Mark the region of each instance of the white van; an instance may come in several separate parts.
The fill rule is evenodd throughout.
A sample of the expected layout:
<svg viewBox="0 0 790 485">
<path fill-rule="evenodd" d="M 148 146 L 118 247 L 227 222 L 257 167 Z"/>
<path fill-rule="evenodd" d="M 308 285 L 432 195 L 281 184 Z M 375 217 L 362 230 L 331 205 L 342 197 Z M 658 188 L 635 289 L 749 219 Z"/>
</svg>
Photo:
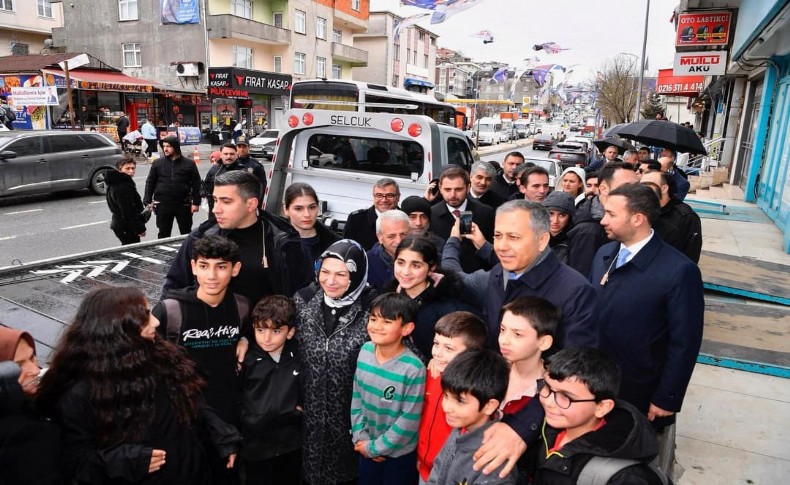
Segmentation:
<svg viewBox="0 0 790 485">
<path fill-rule="evenodd" d="M 428 116 L 384 113 L 363 113 L 310 109 L 292 109 L 285 113 L 286 122 L 281 130 L 265 202 L 266 209 L 275 214 L 282 213 L 282 200 L 285 189 L 290 183 L 299 182 L 310 184 L 316 191 L 322 204 L 323 216 L 344 223 L 349 213 L 355 210 L 369 207 L 372 203 L 372 187 L 377 180 L 386 177 L 394 179 L 400 187 L 401 200 L 412 195 L 422 196 L 431 180 L 437 177 L 446 164 L 456 164 L 469 170 L 474 161 L 468 138 L 461 130 L 436 122 Z"/>
<path fill-rule="evenodd" d="M 474 122 L 473 130 L 478 134 L 477 145 L 493 145 L 498 144 L 503 140 L 504 134 L 501 120 L 497 118 L 485 117 Z"/>
</svg>

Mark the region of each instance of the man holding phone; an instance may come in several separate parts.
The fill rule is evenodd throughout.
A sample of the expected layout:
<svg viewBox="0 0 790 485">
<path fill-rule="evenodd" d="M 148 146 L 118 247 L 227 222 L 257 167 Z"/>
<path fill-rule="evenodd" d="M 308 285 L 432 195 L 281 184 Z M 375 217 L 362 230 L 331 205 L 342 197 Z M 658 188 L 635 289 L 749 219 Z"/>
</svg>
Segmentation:
<svg viewBox="0 0 790 485">
<path fill-rule="evenodd" d="M 459 166 L 451 165 L 444 169 L 440 176 L 438 186 L 444 201 L 433 206 L 431 210 L 431 227 L 434 233 L 440 237 L 447 239 L 457 219 L 461 219 L 462 225 L 466 225 L 471 232 L 473 221 L 488 242 L 493 240 L 493 232 L 494 210 L 488 206 L 468 196 L 470 181 L 469 174 Z M 479 269 L 490 269 L 491 265 L 477 256 L 475 248 L 471 241 L 463 238 L 460 259 L 464 272 L 471 273 Z"/>
</svg>

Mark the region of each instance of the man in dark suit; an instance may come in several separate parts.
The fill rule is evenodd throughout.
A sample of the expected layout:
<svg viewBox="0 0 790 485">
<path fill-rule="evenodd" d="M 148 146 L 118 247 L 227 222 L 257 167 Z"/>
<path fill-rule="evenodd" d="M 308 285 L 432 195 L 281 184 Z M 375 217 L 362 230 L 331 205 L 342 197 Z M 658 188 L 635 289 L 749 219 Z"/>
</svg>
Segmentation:
<svg viewBox="0 0 790 485">
<path fill-rule="evenodd" d="M 376 234 L 376 220 L 381 213 L 397 208 L 400 196 L 399 186 L 396 181 L 390 178 L 382 178 L 375 183 L 373 189 L 373 206 L 350 213 L 344 227 L 344 238 L 352 239 L 358 242 L 368 252 L 378 240 Z"/>
<path fill-rule="evenodd" d="M 493 179 L 490 190 L 507 200 L 514 194 L 518 193 L 519 189 L 516 180 L 516 168 L 525 162 L 524 155 L 519 152 L 515 151 L 507 154 L 503 161 L 501 174 L 496 175 Z"/>
<path fill-rule="evenodd" d="M 479 161 L 472 165 L 470 173 L 471 184 L 469 194 L 470 197 L 476 199 L 494 209 L 498 207 L 507 200 L 490 189 L 494 178 L 497 176 L 497 171 L 489 162 Z"/>
<path fill-rule="evenodd" d="M 600 348 L 614 359 L 623 371 L 619 397 L 629 402 L 646 415 L 658 431 L 674 421 L 674 414 L 679 412 L 701 346 L 704 308 L 703 286 L 699 269 L 691 260 L 661 240 L 651 228 L 658 217 L 659 203 L 652 189 L 641 184 L 627 184 L 610 191 L 605 205 L 606 213 L 601 222 L 612 242 L 601 247 L 594 258 L 590 279 L 598 294 L 598 310 L 597 319 L 601 341 Z"/>
<path fill-rule="evenodd" d="M 640 183 L 650 186 L 659 198 L 660 209 L 659 214 L 659 220 L 663 222 L 665 226 L 674 229 L 674 238 L 665 236 L 656 228 L 657 232 L 662 235 L 662 239 L 684 254 L 695 263 L 699 262 L 702 246 L 702 235 L 701 220 L 691 207 L 678 199 L 675 195 L 675 181 L 671 174 L 656 170 L 643 173 L 640 179 Z"/>
<path fill-rule="evenodd" d="M 432 206 L 430 227 L 435 234 L 446 240 L 461 212 L 472 211 L 472 220 L 488 242 L 493 240 L 494 209 L 468 196 L 470 181 L 469 175 L 462 167 L 451 165 L 444 169 L 439 178 L 439 189 L 444 201 Z M 479 269 L 490 269 L 490 264 L 478 257 L 473 243 L 467 239 L 463 239 L 461 243 L 461 250 L 460 261 L 465 273 L 472 273 Z"/>
</svg>

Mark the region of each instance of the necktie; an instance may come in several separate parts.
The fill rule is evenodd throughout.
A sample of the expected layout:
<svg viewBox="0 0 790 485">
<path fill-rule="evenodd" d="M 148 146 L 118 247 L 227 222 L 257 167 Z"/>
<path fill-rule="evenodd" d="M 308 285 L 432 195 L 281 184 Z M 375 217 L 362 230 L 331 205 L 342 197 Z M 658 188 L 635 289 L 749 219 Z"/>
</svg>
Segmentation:
<svg viewBox="0 0 790 485">
<path fill-rule="evenodd" d="M 456 209 L 452 211 L 453 214 L 456 219 L 460 218 L 460 210 Z"/>
<path fill-rule="evenodd" d="M 617 260 L 616 263 L 616 268 L 618 268 L 625 264 L 628 258 L 631 254 L 631 253 L 628 249 L 623 247 L 618 254 Z"/>
<path fill-rule="evenodd" d="M 509 280 L 514 280 L 518 279 L 518 274 L 514 272 L 509 272 Z"/>
</svg>

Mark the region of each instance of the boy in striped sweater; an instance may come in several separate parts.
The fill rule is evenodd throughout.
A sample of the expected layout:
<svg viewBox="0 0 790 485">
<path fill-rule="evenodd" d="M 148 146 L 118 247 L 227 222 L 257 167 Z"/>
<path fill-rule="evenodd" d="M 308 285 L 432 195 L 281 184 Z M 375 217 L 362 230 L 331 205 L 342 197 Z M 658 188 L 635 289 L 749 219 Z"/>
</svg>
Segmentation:
<svg viewBox="0 0 790 485">
<path fill-rule="evenodd" d="M 425 379 L 425 367 L 417 356 L 403 344 L 403 339 L 409 336 L 414 328 L 414 318 L 418 309 L 416 302 L 404 294 L 386 293 L 373 300 L 367 328 L 371 341 L 364 344 L 360 350 L 354 379 L 351 410 L 352 438 L 355 450 L 360 454 L 359 485 L 399 485 L 417 482 L 416 451 L 420 419 L 423 403 Z"/>
</svg>

